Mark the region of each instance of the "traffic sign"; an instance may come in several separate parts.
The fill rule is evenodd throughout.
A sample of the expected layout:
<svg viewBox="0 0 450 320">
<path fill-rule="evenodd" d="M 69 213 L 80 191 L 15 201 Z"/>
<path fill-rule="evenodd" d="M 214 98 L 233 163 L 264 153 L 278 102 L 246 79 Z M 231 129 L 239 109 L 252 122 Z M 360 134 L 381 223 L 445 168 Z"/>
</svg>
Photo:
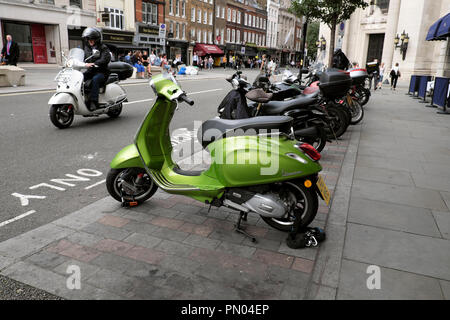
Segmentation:
<svg viewBox="0 0 450 320">
<path fill-rule="evenodd" d="M 166 34 L 166 25 L 164 24 L 160 24 L 159 29 L 159 37 L 161 38 L 165 38 Z"/>
</svg>

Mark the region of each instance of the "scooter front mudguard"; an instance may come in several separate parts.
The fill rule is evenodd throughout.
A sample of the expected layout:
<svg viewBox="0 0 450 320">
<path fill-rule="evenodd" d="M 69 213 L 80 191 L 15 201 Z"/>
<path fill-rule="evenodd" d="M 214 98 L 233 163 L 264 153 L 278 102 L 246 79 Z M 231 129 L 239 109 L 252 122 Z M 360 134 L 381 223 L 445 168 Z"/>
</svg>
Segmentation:
<svg viewBox="0 0 450 320">
<path fill-rule="evenodd" d="M 140 157 L 137 149 L 135 145 L 131 144 L 122 149 L 114 158 L 109 165 L 113 169 L 120 169 L 137 167 L 138 168 L 144 168 L 143 164 Z"/>
<path fill-rule="evenodd" d="M 55 105 L 70 104 L 74 106 L 76 108 L 78 105 L 76 97 L 66 92 L 57 92 L 49 99 L 48 104 L 51 105 Z"/>
</svg>

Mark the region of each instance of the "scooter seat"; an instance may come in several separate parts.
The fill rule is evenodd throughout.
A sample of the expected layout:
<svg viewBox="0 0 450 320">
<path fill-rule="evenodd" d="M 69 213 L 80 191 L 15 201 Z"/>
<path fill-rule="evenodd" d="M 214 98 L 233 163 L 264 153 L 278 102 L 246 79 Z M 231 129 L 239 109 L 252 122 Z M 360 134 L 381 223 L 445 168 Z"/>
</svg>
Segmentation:
<svg viewBox="0 0 450 320">
<path fill-rule="evenodd" d="M 314 104 L 317 100 L 318 94 L 319 96 L 319 91 L 313 93 L 308 95 L 302 94 L 291 100 L 281 101 L 271 101 L 262 105 L 262 114 L 267 115 L 277 115 L 282 114 L 287 111 L 297 108 L 303 108 L 310 105 Z"/>
<path fill-rule="evenodd" d="M 221 139 L 227 135 L 236 135 L 235 131 L 239 129 L 243 130 L 246 135 L 258 134 L 263 130 L 274 130 L 288 134 L 291 133 L 293 122 L 293 118 L 286 116 L 266 116 L 264 117 L 257 117 L 245 119 L 233 120 L 229 120 L 217 118 L 211 119 L 204 122 L 198 132 L 198 139 L 204 148 L 212 142 Z"/>
<path fill-rule="evenodd" d="M 267 93 L 263 91 L 265 90 L 259 89 L 255 89 L 250 91 L 246 94 L 246 98 L 247 98 L 252 101 L 259 103 L 266 103 L 270 101 L 272 99 L 273 95 L 272 93 Z"/>
</svg>

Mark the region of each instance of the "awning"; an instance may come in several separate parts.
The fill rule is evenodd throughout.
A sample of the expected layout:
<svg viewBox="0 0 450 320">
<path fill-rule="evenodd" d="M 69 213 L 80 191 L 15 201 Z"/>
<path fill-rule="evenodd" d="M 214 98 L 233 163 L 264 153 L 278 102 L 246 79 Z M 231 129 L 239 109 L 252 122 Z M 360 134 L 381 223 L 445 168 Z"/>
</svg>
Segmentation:
<svg viewBox="0 0 450 320">
<path fill-rule="evenodd" d="M 450 13 L 445 16 L 441 18 L 432 25 L 429 30 L 426 39 L 427 41 L 446 40 L 447 37 L 450 37 Z"/>
<path fill-rule="evenodd" d="M 223 50 L 218 47 L 217 45 L 201 44 L 196 44 L 194 48 L 194 52 L 197 52 L 198 56 L 204 56 L 208 54 L 223 55 L 225 55 L 224 54 Z"/>
</svg>

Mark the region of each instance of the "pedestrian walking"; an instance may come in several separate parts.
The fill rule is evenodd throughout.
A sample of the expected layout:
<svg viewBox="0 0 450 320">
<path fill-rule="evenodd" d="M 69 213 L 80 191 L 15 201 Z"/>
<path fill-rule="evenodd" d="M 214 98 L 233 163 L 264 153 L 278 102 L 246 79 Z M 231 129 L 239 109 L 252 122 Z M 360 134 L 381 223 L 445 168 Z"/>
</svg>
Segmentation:
<svg viewBox="0 0 450 320">
<path fill-rule="evenodd" d="M 199 56 L 198 58 L 197 52 L 194 52 L 193 59 L 193 66 L 198 66 Z"/>
<path fill-rule="evenodd" d="M 391 81 L 391 90 L 396 90 L 397 82 L 401 75 L 399 68 L 399 63 L 396 63 L 394 67 L 392 69 L 390 73 Z"/>
<path fill-rule="evenodd" d="M 17 66 L 17 64 L 20 54 L 20 50 L 18 44 L 12 40 L 12 36 L 7 34 L 6 38 L 6 42 L 1 52 L 1 59 L 2 63 L 9 65 Z"/>
<path fill-rule="evenodd" d="M 213 66 L 214 61 L 211 55 L 209 58 L 209 68 L 210 70 L 214 67 Z"/>
<path fill-rule="evenodd" d="M 144 67 L 147 73 L 147 78 L 151 76 L 151 68 L 150 59 L 147 51 L 143 51 L 143 53 L 141 59 L 142 64 Z"/>
</svg>

